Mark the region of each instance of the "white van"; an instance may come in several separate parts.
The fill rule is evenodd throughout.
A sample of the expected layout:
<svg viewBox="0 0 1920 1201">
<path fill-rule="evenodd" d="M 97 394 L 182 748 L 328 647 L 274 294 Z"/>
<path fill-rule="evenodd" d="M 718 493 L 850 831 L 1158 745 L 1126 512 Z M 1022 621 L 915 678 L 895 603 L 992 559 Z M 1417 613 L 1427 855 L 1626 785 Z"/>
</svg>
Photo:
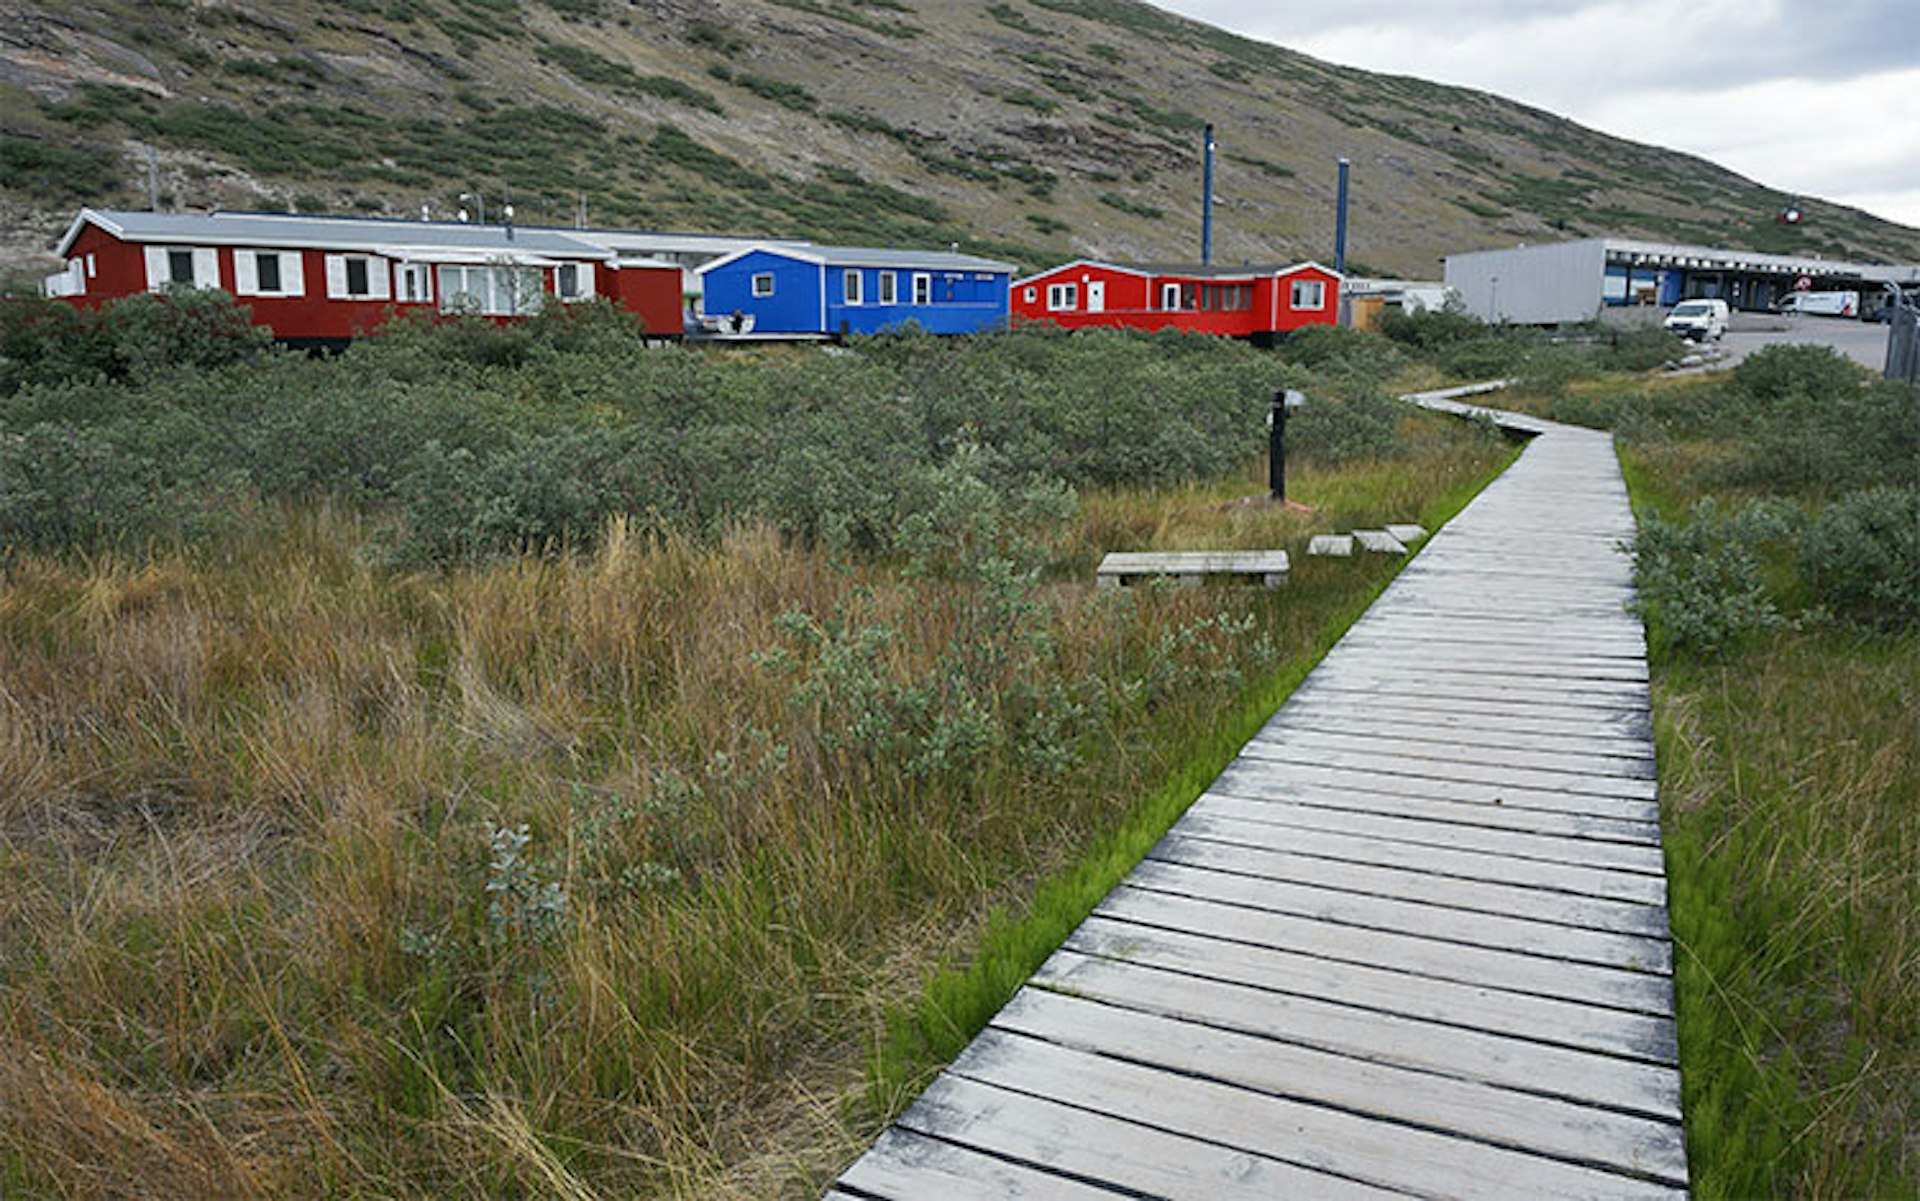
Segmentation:
<svg viewBox="0 0 1920 1201">
<path fill-rule="evenodd" d="M 1663 324 L 1668 331 L 1689 340 L 1706 341 L 1720 339 L 1726 332 L 1730 315 L 1728 302 L 1718 299 L 1694 299 L 1680 302 L 1666 318 Z"/>
<path fill-rule="evenodd" d="M 1779 311 L 1828 316 L 1858 317 L 1860 313 L 1860 296 L 1856 290 L 1823 292 L 1805 291 L 1791 292 L 1779 302 Z"/>
</svg>

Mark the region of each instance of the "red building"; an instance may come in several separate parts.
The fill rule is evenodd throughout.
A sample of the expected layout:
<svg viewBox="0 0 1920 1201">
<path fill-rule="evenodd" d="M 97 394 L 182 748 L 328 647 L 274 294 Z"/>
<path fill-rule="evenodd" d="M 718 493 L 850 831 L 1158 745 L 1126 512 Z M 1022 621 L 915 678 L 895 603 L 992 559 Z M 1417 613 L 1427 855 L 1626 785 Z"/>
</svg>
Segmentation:
<svg viewBox="0 0 1920 1201">
<path fill-rule="evenodd" d="M 1120 326 L 1152 330 L 1170 328 L 1262 340 L 1306 325 L 1338 323 L 1340 276 L 1313 262 L 1278 267 L 1126 266 L 1081 259 L 1013 283 L 1011 309 L 1016 320 L 1049 321 L 1065 327 Z"/>
<path fill-rule="evenodd" d="M 682 276 L 677 264 L 624 257 L 608 247 L 558 231 L 451 223 L 236 213 L 187 215 L 87 210 L 81 211 L 56 249 L 67 269 L 46 279 L 46 293 L 84 307 L 173 285 L 225 289 L 251 310 L 253 321 L 291 342 L 344 342 L 401 312 L 472 313 L 503 319 L 526 316 L 551 303 L 574 303 L 604 296 L 635 313 L 649 332 L 672 337 L 681 333 Z"/>
</svg>

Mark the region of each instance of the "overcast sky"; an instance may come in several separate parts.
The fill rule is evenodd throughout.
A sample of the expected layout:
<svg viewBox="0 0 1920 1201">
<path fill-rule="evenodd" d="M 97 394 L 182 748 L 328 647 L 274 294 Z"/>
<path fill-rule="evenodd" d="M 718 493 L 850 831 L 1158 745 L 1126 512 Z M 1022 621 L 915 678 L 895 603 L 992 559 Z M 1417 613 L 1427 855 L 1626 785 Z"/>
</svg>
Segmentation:
<svg viewBox="0 0 1920 1201">
<path fill-rule="evenodd" d="M 1340 64 L 1478 88 L 1555 112 L 1608 133 L 1701 155 L 1771 187 L 1857 206 L 1883 217 L 1920 228 L 1920 0 L 1152 0 L 1157 6 Z"/>
</svg>

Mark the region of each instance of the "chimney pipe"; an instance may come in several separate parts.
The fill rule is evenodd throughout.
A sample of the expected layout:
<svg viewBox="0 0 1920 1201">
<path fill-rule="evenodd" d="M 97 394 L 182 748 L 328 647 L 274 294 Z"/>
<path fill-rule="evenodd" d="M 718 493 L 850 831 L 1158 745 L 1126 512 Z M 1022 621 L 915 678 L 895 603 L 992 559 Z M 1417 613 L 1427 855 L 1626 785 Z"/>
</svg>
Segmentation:
<svg viewBox="0 0 1920 1201">
<path fill-rule="evenodd" d="M 1214 126 L 1208 122 L 1204 127 L 1201 265 L 1210 265 L 1212 253 L 1212 215 L 1214 192 L 1214 163 L 1215 149 Z"/>
<path fill-rule="evenodd" d="M 1338 189 L 1335 246 L 1335 272 L 1344 276 L 1346 269 L 1346 254 L 1349 187 L 1349 160 L 1341 157 L 1338 161 Z"/>
</svg>

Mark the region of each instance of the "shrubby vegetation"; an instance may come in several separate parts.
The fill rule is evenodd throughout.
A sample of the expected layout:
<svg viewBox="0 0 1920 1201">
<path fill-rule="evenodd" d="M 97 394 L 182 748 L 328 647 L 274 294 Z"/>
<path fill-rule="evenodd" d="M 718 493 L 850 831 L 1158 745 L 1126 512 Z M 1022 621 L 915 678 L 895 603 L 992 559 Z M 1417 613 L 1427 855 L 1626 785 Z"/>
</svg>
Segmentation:
<svg viewBox="0 0 1920 1201">
<path fill-rule="evenodd" d="M 1552 333 L 1530 327 L 1486 324 L 1456 308 L 1407 314 L 1392 309 L 1381 314 L 1380 333 L 1389 340 L 1431 360 L 1452 378 L 1476 380 L 1502 378 L 1515 379 L 1523 391 L 1552 392 L 1575 380 L 1590 378 L 1605 372 L 1642 372 L 1681 357 L 1685 352 L 1683 341 L 1659 327 L 1619 327 L 1598 323 L 1566 327 Z"/>
<path fill-rule="evenodd" d="M 1148 845 L 1394 570 L 1384 559 L 1300 562 L 1288 589 L 1091 588 L 1091 560 L 1117 547 L 1294 545 L 1336 521 L 1440 520 L 1506 458 L 1506 447 L 1471 428 L 1421 414 L 1378 421 L 1379 380 L 1354 353 L 1336 373 L 1212 339 L 1025 331 L 1001 338 L 872 340 L 833 350 L 648 350 L 615 310 L 576 310 L 521 325 L 401 325 L 329 359 L 210 339 L 166 297 L 92 322 L 36 305 L 10 310 L 0 432 L 0 1085 L 0 1190 L 8 1195 L 809 1196 L 873 1129 L 862 1076 L 885 1028 L 895 1086 L 1002 990 L 941 986 L 966 1004 L 927 1008 L 939 968 L 979 954 L 983 929 L 1025 931 L 992 960 L 1016 980 Z M 1295 486 L 1321 513 L 1250 504 L 1270 390 L 1300 385 L 1323 414 L 1302 432 Z M 1347 426 L 1395 459 L 1355 457 Z"/>
<path fill-rule="evenodd" d="M 212 292 L 116 302 L 94 318 L 52 303 L 17 302 L 0 337 L 0 463 L 0 545 L 39 549 L 199 539 L 251 503 L 338 499 L 391 519 L 385 534 L 395 563 L 442 566 L 531 550 L 589 547 L 615 513 L 647 532 L 712 535 L 743 519 L 765 522 L 799 541 L 867 552 L 899 553 L 899 530 L 937 504 L 951 456 L 975 447 L 980 476 L 1009 495 L 1034 487 L 1164 486 L 1219 477 L 1262 451 L 1267 400 L 1275 386 L 1311 386 L 1316 400 L 1295 424 L 1294 448 L 1305 461 L 1337 462 L 1400 453 L 1399 412 L 1357 354 L 1292 369 L 1251 348 L 1187 335 L 1063 334 L 1043 328 L 960 340 L 908 334 L 839 349 L 733 355 L 648 349 L 629 320 L 608 305 L 563 310 L 515 327 L 478 320 L 396 323 L 331 360 L 268 349 L 235 307 Z"/>
<path fill-rule="evenodd" d="M 1917 993 L 1909 964 L 1919 900 L 1913 863 L 1913 780 L 1920 776 L 1920 735 L 1913 687 L 1920 668 L 1920 398 L 1822 347 L 1776 346 L 1752 356 L 1723 378 L 1572 390 L 1547 401 L 1547 414 L 1618 430 L 1641 522 L 1634 549 L 1640 598 L 1654 649 L 1655 704 L 1692 1184 L 1700 1197 L 1910 1195 L 1915 1177 L 1910 1138 Z"/>
</svg>

